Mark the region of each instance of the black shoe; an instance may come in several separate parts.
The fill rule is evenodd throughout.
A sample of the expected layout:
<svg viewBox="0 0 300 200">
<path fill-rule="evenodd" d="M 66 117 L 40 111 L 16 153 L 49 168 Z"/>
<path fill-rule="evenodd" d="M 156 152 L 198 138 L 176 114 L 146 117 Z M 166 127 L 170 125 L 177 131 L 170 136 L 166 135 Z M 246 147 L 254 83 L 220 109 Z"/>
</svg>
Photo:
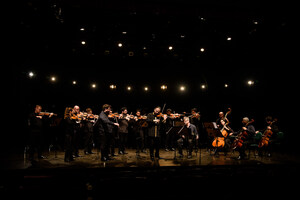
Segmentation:
<svg viewBox="0 0 300 200">
<path fill-rule="evenodd" d="M 119 154 L 122 155 L 124 154 L 123 151 L 119 151 Z"/>
<path fill-rule="evenodd" d="M 188 157 L 186 158 L 191 159 L 192 157 L 192 155 L 188 155 Z"/>
</svg>

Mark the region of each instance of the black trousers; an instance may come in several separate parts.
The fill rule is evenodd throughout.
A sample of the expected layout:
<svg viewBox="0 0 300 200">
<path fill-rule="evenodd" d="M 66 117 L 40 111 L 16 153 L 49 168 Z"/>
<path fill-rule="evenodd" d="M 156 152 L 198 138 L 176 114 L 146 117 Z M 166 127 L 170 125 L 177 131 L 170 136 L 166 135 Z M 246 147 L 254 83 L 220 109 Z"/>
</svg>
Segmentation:
<svg viewBox="0 0 300 200">
<path fill-rule="evenodd" d="M 34 155 L 36 151 L 37 152 L 37 156 L 41 158 L 44 145 L 43 147 L 43 132 L 34 132 L 29 134 L 29 139 L 28 143 L 29 147 L 28 151 L 29 155 L 29 159 L 32 160 L 34 159 Z"/>
<path fill-rule="evenodd" d="M 128 137 L 128 133 L 121 133 L 120 131 L 119 136 L 119 151 L 120 151 L 124 152 L 125 150 L 126 145 L 127 143 Z"/>
<path fill-rule="evenodd" d="M 154 149 L 155 151 L 155 157 L 159 157 L 160 140 L 160 139 L 161 138 L 157 137 L 148 136 L 149 145 L 150 155 L 151 158 L 154 157 Z"/>
<path fill-rule="evenodd" d="M 68 134 L 66 134 L 65 137 L 65 141 L 64 145 L 65 149 L 65 161 L 69 161 L 73 159 L 73 147 L 72 143 L 73 139 L 72 140 L 72 135 Z"/>
<path fill-rule="evenodd" d="M 186 139 L 183 138 L 179 138 L 177 141 L 178 149 L 180 155 L 184 154 L 183 153 L 183 148 L 185 140 L 186 140 L 188 150 L 188 154 L 191 155 L 192 155 L 194 145 L 196 144 L 196 141 L 194 137 L 190 137 Z"/>
</svg>

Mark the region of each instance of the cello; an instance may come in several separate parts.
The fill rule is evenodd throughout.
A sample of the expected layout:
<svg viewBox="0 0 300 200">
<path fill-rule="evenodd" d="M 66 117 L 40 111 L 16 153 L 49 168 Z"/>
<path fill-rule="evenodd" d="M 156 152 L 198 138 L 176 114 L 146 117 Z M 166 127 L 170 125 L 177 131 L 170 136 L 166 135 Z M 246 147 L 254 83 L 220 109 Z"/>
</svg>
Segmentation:
<svg viewBox="0 0 300 200">
<path fill-rule="evenodd" d="M 237 137 L 233 143 L 233 146 L 232 144 L 233 149 L 240 148 L 242 147 L 245 140 L 247 139 L 248 135 L 247 130 L 242 130 L 240 134 Z M 254 119 L 252 119 L 252 120 L 248 122 L 245 126 L 246 127 L 247 127 L 254 122 Z"/>
<path fill-rule="evenodd" d="M 259 146 L 257 147 L 261 148 L 265 146 L 268 146 L 269 144 L 270 138 L 272 137 L 273 133 L 273 131 L 272 130 L 267 128 L 265 131 L 261 140 L 259 143 Z M 273 119 L 275 120 L 271 122 L 269 126 L 272 126 L 273 123 L 277 122 L 277 119 Z"/>
<path fill-rule="evenodd" d="M 213 147 L 222 147 L 222 149 L 225 145 L 225 137 L 226 139 L 228 135 L 229 135 L 226 129 L 225 130 L 226 125 L 230 124 L 229 123 L 229 120 L 227 118 L 228 114 L 230 114 L 232 110 L 230 109 L 232 108 L 228 108 L 228 112 L 225 115 L 223 119 L 222 120 L 226 123 L 223 126 L 223 127 L 220 131 L 223 137 L 215 137 L 215 138 L 212 144 Z"/>
</svg>

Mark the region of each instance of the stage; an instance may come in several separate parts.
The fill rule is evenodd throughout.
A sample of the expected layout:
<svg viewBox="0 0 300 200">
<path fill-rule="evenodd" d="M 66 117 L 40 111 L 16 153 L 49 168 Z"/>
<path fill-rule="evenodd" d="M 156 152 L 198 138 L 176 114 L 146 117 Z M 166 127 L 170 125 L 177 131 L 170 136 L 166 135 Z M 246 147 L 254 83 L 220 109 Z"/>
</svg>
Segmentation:
<svg viewBox="0 0 300 200">
<path fill-rule="evenodd" d="M 1 167 L 1 193 L 16 197 L 42 198 L 83 199 L 99 199 L 103 197 L 127 199 L 151 199 L 155 198 L 164 199 L 198 198 L 210 195 L 210 199 L 235 199 L 241 196 L 248 199 L 263 199 L 273 197 L 283 197 L 288 198 L 297 193 L 295 189 L 299 175 L 300 160 L 296 156 L 285 153 L 276 152 L 270 157 L 257 157 L 252 151 L 245 160 L 237 160 L 238 152 L 232 152 L 225 155 L 221 151 L 217 157 L 207 149 L 199 149 L 197 153 L 193 152 L 193 156 L 190 160 L 184 151 L 184 158 L 178 158 L 174 151 L 167 152 L 161 149 L 161 159 L 151 160 L 148 153 L 141 153 L 138 158 L 134 149 L 129 149 L 127 155 L 117 155 L 114 159 L 107 162 L 100 161 L 99 154 L 94 150 L 95 154 L 85 155 L 80 151 L 82 157 L 75 158 L 74 161 L 68 163 L 64 162 L 64 151 L 55 152 L 51 151 L 45 154 L 46 158 L 30 162 L 25 159 L 23 154 L 16 154 L 1 158 L 6 160 Z"/>
</svg>

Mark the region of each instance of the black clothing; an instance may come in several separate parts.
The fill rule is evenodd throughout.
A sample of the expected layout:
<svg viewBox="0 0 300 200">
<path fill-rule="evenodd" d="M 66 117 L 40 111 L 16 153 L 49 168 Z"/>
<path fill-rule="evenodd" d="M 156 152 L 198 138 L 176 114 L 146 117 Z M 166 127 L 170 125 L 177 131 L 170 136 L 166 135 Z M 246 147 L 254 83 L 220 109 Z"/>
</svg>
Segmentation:
<svg viewBox="0 0 300 200">
<path fill-rule="evenodd" d="M 199 136 L 196 126 L 192 124 L 191 123 L 189 127 L 185 126 L 183 128 L 179 134 L 181 135 L 181 136 L 177 141 L 178 146 L 179 154 L 182 155 L 182 151 L 184 143 L 184 139 L 186 141 L 188 149 L 188 155 L 191 156 L 193 151 L 193 148 L 196 143 L 196 137 L 200 137 Z M 182 134 L 183 136 L 184 134 L 185 138 L 182 138 Z"/>
<path fill-rule="evenodd" d="M 41 158 L 42 156 L 43 147 L 44 137 L 44 130 L 43 132 L 44 126 L 44 116 L 41 120 L 39 117 L 36 117 L 40 115 L 37 113 L 30 113 L 28 119 L 28 123 L 29 133 L 28 142 L 29 150 L 28 148 L 29 158 L 31 161 L 32 159 L 33 161 L 35 152 L 37 152 L 38 156 L 38 158 Z"/>
<path fill-rule="evenodd" d="M 94 131 L 95 137 L 95 141 L 97 145 L 101 152 L 101 160 L 108 160 L 108 157 L 110 144 L 108 143 L 113 135 L 114 127 L 114 122 L 111 121 L 106 114 L 102 111 L 99 116 L 98 120 L 97 120 L 94 125 L 95 133 Z"/>
<path fill-rule="evenodd" d="M 148 129 L 148 138 L 150 154 L 151 159 L 155 158 L 154 157 L 154 148 L 155 150 L 155 157 L 159 158 L 160 138 L 160 129 L 162 121 L 162 117 L 159 117 L 153 113 L 149 113 L 147 117 Z M 160 122 L 154 122 L 155 119 L 160 119 Z"/>
<path fill-rule="evenodd" d="M 71 118 L 65 118 L 64 121 L 65 140 L 64 149 L 65 147 L 65 156 L 64 160 L 67 162 L 68 162 L 73 160 L 74 142 L 73 138 L 74 136 L 74 129 L 76 124 L 75 120 L 69 119 Z"/>
</svg>

